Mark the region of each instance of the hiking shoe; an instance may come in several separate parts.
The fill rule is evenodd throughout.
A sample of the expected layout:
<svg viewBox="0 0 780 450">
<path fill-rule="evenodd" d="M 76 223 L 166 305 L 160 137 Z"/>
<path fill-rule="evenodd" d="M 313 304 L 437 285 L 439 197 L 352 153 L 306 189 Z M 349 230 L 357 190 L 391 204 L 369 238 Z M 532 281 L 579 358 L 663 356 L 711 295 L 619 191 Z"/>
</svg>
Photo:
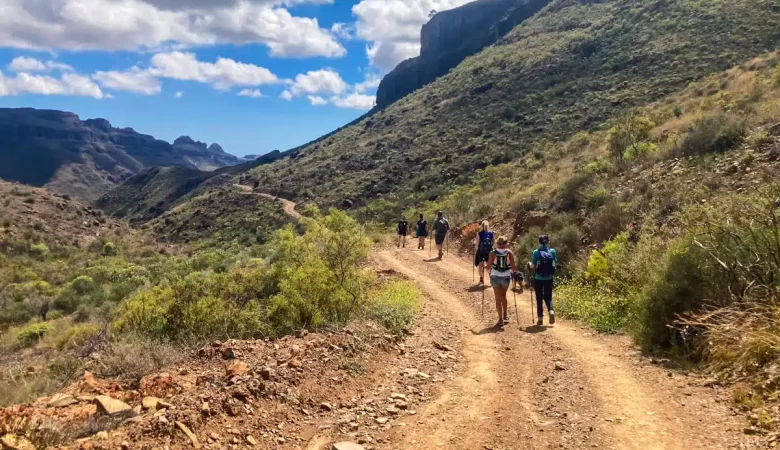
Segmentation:
<svg viewBox="0 0 780 450">
<path fill-rule="evenodd" d="M 504 321 L 502 320 L 498 322 L 494 325 L 494 328 L 499 329 L 503 329 L 504 327 Z"/>
<path fill-rule="evenodd" d="M 543 326 L 543 318 L 539 317 L 537 322 L 537 326 Z"/>
<path fill-rule="evenodd" d="M 555 316 L 554 312 L 550 312 L 549 317 L 549 322 L 551 325 L 555 324 Z"/>
<path fill-rule="evenodd" d="M 484 285 L 484 278 L 482 277 L 480 277 L 479 282 L 480 285 Z"/>
<path fill-rule="evenodd" d="M 505 315 L 503 319 L 503 321 L 505 325 L 510 323 L 510 321 L 507 315 Z"/>
</svg>

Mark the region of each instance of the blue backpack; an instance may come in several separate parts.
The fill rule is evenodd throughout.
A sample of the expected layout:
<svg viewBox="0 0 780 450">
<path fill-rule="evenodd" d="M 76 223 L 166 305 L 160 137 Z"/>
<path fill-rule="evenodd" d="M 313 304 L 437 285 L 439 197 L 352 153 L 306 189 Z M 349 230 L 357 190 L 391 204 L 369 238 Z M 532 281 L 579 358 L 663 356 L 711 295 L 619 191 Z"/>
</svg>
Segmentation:
<svg viewBox="0 0 780 450">
<path fill-rule="evenodd" d="M 537 266 L 536 273 L 542 276 L 549 277 L 554 276 L 555 272 L 555 258 L 554 254 L 551 249 L 547 248 L 539 248 L 539 260 Z"/>
</svg>

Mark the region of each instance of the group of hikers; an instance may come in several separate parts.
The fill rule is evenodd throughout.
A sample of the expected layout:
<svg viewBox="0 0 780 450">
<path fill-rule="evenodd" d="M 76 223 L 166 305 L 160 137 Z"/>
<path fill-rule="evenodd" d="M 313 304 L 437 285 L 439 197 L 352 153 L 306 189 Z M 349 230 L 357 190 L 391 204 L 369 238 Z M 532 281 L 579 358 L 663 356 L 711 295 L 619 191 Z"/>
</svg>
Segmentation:
<svg viewBox="0 0 780 450">
<path fill-rule="evenodd" d="M 485 286 L 485 272 L 490 269 L 490 284 L 494 290 L 498 321 L 494 327 L 502 328 L 509 323 L 507 294 L 511 286 L 522 291 L 525 279 L 523 272 L 519 270 L 515 254 L 509 248 L 509 240 L 504 236 L 496 237 L 494 232 L 490 230 L 489 222 L 485 220 L 481 224 L 481 228 L 474 239 L 474 266 L 479 268 L 479 285 Z M 543 234 L 539 238 L 539 247 L 534 250 L 527 265 L 529 272 L 533 273 L 532 284 L 536 298 L 537 325 L 541 327 L 544 323 L 544 305 L 548 309 L 550 325 L 555 323 L 552 294 L 558 253 L 550 246 L 550 238 Z M 438 251 L 438 258 L 442 259 L 444 255 L 444 245 L 450 230 L 450 224 L 440 210 L 431 228 L 421 213 L 414 233 L 418 239 L 418 250 L 424 250 L 427 239 L 432 231 L 434 240 Z M 406 239 L 410 230 L 409 222 L 403 216 L 398 224 L 398 247 L 406 247 Z"/>
</svg>

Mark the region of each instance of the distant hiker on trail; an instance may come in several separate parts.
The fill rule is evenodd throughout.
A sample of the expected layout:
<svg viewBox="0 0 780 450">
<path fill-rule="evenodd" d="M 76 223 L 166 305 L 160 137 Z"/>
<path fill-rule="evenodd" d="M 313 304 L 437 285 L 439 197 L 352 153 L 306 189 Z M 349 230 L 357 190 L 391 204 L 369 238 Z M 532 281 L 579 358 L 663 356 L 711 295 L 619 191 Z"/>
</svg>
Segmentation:
<svg viewBox="0 0 780 450">
<path fill-rule="evenodd" d="M 417 223 L 417 230 L 416 234 L 418 238 L 418 250 L 425 250 L 425 241 L 428 235 L 428 223 L 424 218 L 424 214 L 419 214 L 419 220 Z"/>
<path fill-rule="evenodd" d="M 543 235 L 539 237 L 540 247 L 533 252 L 532 260 L 529 264 L 530 270 L 535 270 L 534 281 L 534 286 L 537 304 L 537 312 L 538 320 L 537 325 L 543 325 L 543 302 L 545 303 L 549 313 L 549 321 L 551 325 L 555 323 L 555 318 L 552 294 L 557 261 L 557 255 L 556 250 L 549 247 L 549 236 Z"/>
<path fill-rule="evenodd" d="M 443 212 L 439 211 L 437 215 L 438 216 L 433 226 L 434 232 L 434 237 L 436 245 L 438 252 L 438 256 L 440 260 L 444 256 L 443 248 L 445 240 L 450 229 L 450 225 L 448 220 L 443 217 Z"/>
<path fill-rule="evenodd" d="M 405 217 L 402 217 L 398 224 L 398 245 L 399 249 L 403 244 L 404 249 L 406 242 L 406 238 L 408 234 L 409 224 Z"/>
<path fill-rule="evenodd" d="M 488 266 L 488 262 L 490 255 L 494 248 L 495 233 L 489 230 L 489 222 L 485 220 L 481 224 L 481 229 L 475 238 L 475 259 L 474 263 L 476 267 L 479 267 L 479 283 L 480 285 L 484 284 L 484 272 Z"/>
<path fill-rule="evenodd" d="M 492 267 L 490 280 L 494 291 L 499 320 L 495 326 L 497 328 L 502 328 L 505 324 L 509 323 L 507 293 L 511 283 L 512 275 L 516 269 L 515 257 L 513 252 L 508 249 L 508 239 L 504 236 L 500 236 L 497 241 L 497 248 L 490 253 L 488 264 Z"/>
</svg>

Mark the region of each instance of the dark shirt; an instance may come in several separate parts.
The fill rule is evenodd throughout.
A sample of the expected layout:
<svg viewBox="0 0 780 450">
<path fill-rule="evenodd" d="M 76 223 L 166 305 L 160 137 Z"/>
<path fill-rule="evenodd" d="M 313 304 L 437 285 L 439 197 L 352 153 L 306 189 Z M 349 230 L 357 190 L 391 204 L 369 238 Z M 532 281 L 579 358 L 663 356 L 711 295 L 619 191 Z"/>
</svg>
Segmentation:
<svg viewBox="0 0 780 450">
<path fill-rule="evenodd" d="M 427 233 L 427 221 L 423 219 L 417 222 L 417 230 L 419 235 L 423 235 Z"/>
<path fill-rule="evenodd" d="M 401 233 L 406 233 L 408 229 L 408 221 L 402 220 L 404 221 L 399 221 L 398 226 L 398 232 Z"/>
</svg>

